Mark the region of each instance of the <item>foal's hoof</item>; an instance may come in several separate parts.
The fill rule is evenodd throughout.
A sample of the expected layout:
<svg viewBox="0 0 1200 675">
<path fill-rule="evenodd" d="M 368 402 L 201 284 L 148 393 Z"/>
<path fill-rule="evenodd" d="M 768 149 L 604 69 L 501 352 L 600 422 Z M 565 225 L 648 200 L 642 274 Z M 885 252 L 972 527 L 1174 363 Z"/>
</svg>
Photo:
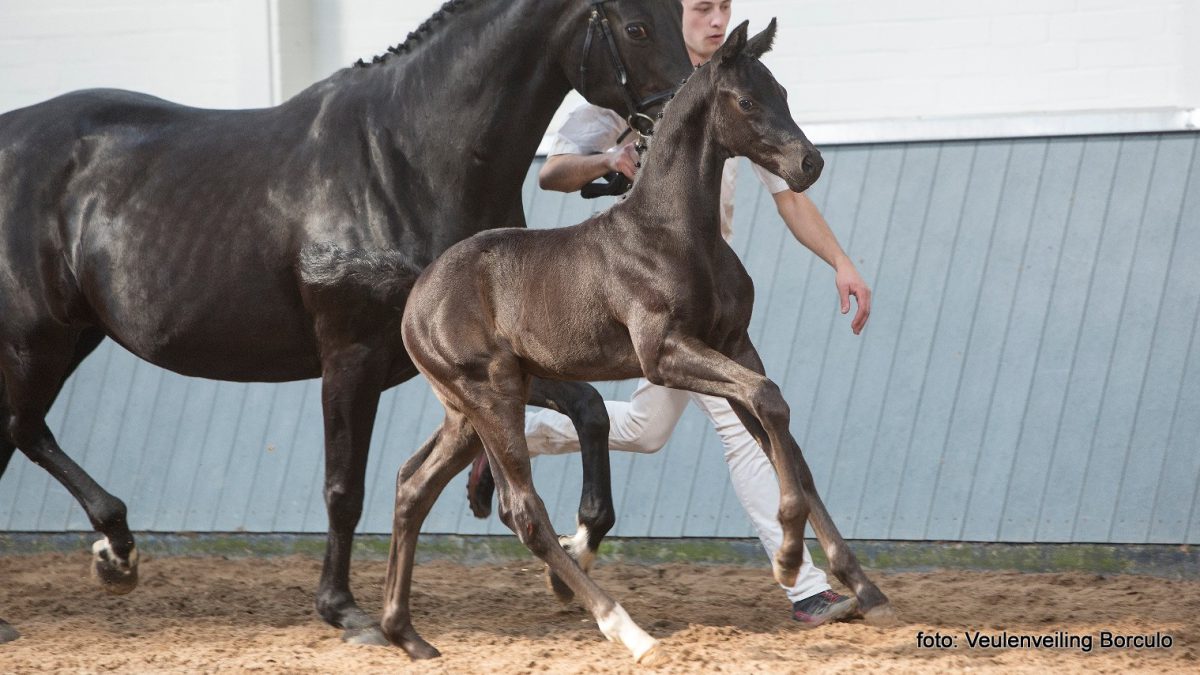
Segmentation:
<svg viewBox="0 0 1200 675">
<path fill-rule="evenodd" d="M 414 633 L 411 637 L 400 641 L 399 645 L 409 656 L 412 660 L 426 660 L 440 657 L 441 653 L 437 649 Z"/>
<path fill-rule="evenodd" d="M 885 603 L 866 610 L 862 612 L 865 621 L 870 625 L 881 627 L 893 626 L 897 624 L 899 620 L 893 608 L 890 604 Z"/>
<path fill-rule="evenodd" d="M 115 595 L 124 595 L 134 590 L 138 583 L 138 553 L 136 547 L 131 550 L 128 561 L 122 560 L 113 552 L 107 538 L 95 542 L 92 547 L 93 553 L 92 573 L 100 582 L 102 587 L 108 592 Z"/>
<path fill-rule="evenodd" d="M 407 654 L 414 660 L 426 660 L 441 657 L 440 651 L 428 643 L 422 641 L 420 645 L 415 645 L 411 647 L 404 647 Z"/>
<path fill-rule="evenodd" d="M 420 636 L 408 622 L 397 628 L 394 623 L 389 623 L 389 617 L 384 617 L 384 629 L 382 634 L 388 636 L 389 642 L 400 647 L 414 660 L 420 660 L 436 658 L 441 656 L 440 652 Z"/>
<path fill-rule="evenodd" d="M 778 561 L 773 558 L 772 563 L 773 575 L 776 581 L 781 585 L 787 588 L 791 588 L 796 584 L 799 572 L 799 567 L 791 568 L 786 568 L 780 565 Z"/>
<path fill-rule="evenodd" d="M 636 656 L 635 660 L 638 665 L 646 667 L 654 667 L 665 663 L 668 659 L 666 652 L 658 641 L 655 641 L 651 647 L 640 655 Z"/>
<path fill-rule="evenodd" d="M 348 644 L 371 646 L 390 646 L 390 643 L 377 625 L 369 626 L 349 629 L 345 630 L 342 636 L 342 640 Z"/>
<path fill-rule="evenodd" d="M 17 639 L 21 636 L 18 631 L 5 621 L 0 620 L 0 644 L 6 643 Z"/>
</svg>

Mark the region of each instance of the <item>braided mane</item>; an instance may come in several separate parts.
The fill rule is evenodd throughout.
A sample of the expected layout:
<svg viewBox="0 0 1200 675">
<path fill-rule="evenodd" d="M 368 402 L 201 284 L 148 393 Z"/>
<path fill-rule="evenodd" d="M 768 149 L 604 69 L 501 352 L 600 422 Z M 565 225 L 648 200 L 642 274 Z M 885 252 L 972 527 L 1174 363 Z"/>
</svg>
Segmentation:
<svg viewBox="0 0 1200 675">
<path fill-rule="evenodd" d="M 392 55 L 400 55 L 408 53 L 433 31 L 435 25 L 445 20 L 450 15 L 472 4 L 476 0 L 448 0 L 436 12 L 409 34 L 403 42 L 397 45 L 388 47 L 386 53 L 375 56 L 369 63 L 365 62 L 360 58 L 352 66 L 359 68 L 386 62 Z"/>
</svg>

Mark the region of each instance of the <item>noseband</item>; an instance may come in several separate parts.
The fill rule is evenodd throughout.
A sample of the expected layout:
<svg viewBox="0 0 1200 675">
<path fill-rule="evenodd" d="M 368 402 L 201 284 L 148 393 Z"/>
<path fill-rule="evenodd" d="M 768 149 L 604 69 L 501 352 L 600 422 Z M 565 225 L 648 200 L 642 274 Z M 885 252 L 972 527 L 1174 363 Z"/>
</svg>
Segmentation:
<svg viewBox="0 0 1200 675">
<path fill-rule="evenodd" d="M 580 67 L 579 91 L 586 96 L 587 68 L 588 58 L 595 33 L 600 33 L 606 46 L 627 111 L 627 121 L 630 127 L 643 136 L 653 135 L 654 120 L 643 112 L 646 108 L 671 97 L 674 91 L 670 90 L 655 93 L 641 100 L 636 99 L 629 85 L 626 69 L 621 59 L 604 5 L 614 0 L 589 0 L 591 7 Z"/>
</svg>

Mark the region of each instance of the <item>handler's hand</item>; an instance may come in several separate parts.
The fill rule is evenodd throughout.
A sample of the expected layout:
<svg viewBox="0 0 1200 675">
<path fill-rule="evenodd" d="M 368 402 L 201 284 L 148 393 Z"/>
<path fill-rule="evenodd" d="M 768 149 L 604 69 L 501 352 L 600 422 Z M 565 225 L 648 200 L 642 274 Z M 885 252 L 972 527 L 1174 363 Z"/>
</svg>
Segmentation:
<svg viewBox="0 0 1200 675">
<path fill-rule="evenodd" d="M 858 308 L 850 326 L 854 334 L 860 334 L 869 317 L 871 302 L 871 291 L 852 263 L 847 261 L 837 267 L 835 281 L 840 300 L 842 314 L 848 314 L 850 307 L 849 296 L 854 296 L 857 301 Z"/>
<path fill-rule="evenodd" d="M 615 146 L 605 152 L 606 165 L 609 171 L 617 171 L 624 175 L 631 180 L 634 179 L 639 159 L 634 143 L 631 142 L 621 146 Z"/>
</svg>

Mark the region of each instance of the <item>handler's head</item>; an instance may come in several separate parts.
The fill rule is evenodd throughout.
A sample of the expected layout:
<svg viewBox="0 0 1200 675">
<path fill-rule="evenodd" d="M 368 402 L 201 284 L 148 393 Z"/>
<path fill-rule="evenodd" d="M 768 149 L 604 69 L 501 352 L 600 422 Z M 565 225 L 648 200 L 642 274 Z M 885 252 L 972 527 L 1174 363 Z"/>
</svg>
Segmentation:
<svg viewBox="0 0 1200 675">
<path fill-rule="evenodd" d="M 731 0 L 681 0 L 683 8 L 683 37 L 694 66 L 699 65 L 709 60 L 724 41 L 731 13 Z"/>
</svg>

